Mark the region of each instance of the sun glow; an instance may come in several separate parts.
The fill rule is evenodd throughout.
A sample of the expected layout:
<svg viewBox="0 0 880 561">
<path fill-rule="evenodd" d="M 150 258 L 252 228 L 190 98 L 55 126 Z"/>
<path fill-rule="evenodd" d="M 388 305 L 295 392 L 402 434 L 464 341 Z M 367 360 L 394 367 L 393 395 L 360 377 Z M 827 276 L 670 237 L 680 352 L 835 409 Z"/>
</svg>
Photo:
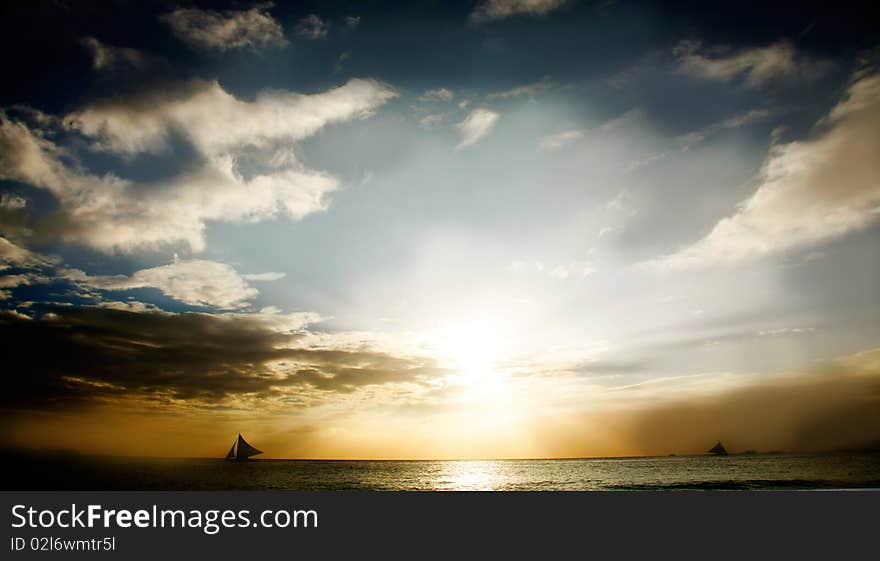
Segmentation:
<svg viewBox="0 0 880 561">
<path fill-rule="evenodd" d="M 449 383 L 461 388 L 463 400 L 469 405 L 470 414 L 482 423 L 503 424 L 511 422 L 513 414 L 513 388 L 508 374 L 504 369 L 504 363 L 511 353 L 501 328 L 487 321 L 473 320 L 445 325 L 431 335 L 431 345 L 441 362 L 455 372 L 446 378 Z"/>
</svg>

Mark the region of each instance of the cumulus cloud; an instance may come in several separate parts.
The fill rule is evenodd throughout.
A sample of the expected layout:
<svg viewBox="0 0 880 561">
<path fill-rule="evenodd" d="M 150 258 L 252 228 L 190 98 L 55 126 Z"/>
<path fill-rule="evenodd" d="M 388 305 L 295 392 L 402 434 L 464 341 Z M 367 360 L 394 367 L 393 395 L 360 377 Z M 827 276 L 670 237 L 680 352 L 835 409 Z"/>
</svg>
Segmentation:
<svg viewBox="0 0 880 561">
<path fill-rule="evenodd" d="M 204 249 L 204 229 L 207 221 L 258 221 L 282 216 L 297 219 L 326 207 L 326 194 L 336 189 L 339 181 L 328 174 L 303 167 L 288 146 L 330 124 L 367 116 L 397 94 L 389 86 L 370 80 L 352 80 L 342 86 L 310 96 L 283 91 L 263 92 L 250 102 L 237 99 L 214 82 L 195 80 L 178 87 L 94 103 L 63 118 L 65 128 L 88 137 L 95 149 L 131 157 L 144 153 L 167 154 L 173 139 L 182 139 L 192 146 L 202 160 L 185 173 L 151 184 L 142 184 L 110 174 L 96 175 L 71 162 L 66 151 L 49 140 L 39 127 L 34 129 L 22 122 L 0 117 L 0 177 L 49 190 L 62 206 L 56 225 L 65 241 L 83 243 L 104 251 L 125 251 L 180 242 L 197 251 Z M 239 167 L 239 156 L 244 149 L 256 150 L 263 161 L 245 177 Z"/>
<path fill-rule="evenodd" d="M 470 21 L 477 24 L 495 20 L 503 19 L 518 15 L 542 16 L 570 5 L 574 3 L 574 0 L 481 0 L 474 8 L 469 17 Z"/>
<path fill-rule="evenodd" d="M 204 260 L 182 260 L 169 264 L 136 271 L 131 275 L 102 275 L 90 276 L 78 270 L 65 270 L 63 276 L 68 280 L 89 288 L 104 290 L 121 291 L 142 288 L 156 288 L 166 295 L 189 305 L 214 307 L 221 309 L 232 309 L 245 307 L 249 301 L 258 295 L 258 291 L 248 284 L 247 280 L 276 280 L 280 278 L 276 272 L 262 275 L 253 275 L 248 279 L 238 274 L 234 268 L 226 264 Z"/>
<path fill-rule="evenodd" d="M 95 70 L 101 70 L 111 68 L 115 66 L 124 65 L 135 67 L 139 67 L 145 64 L 146 58 L 140 51 L 131 48 L 117 47 L 104 43 L 93 37 L 84 37 L 81 42 L 89 51 L 92 57 L 92 65 Z"/>
<path fill-rule="evenodd" d="M 568 130 L 563 132 L 543 138 L 539 145 L 540 149 L 546 151 L 552 151 L 559 150 L 583 138 L 585 134 L 579 130 Z"/>
<path fill-rule="evenodd" d="M 349 393 L 366 386 L 400 383 L 422 383 L 443 372 L 429 359 L 397 355 L 364 346 L 352 349 L 302 344 L 303 334 L 288 328 L 291 322 L 304 329 L 310 317 L 289 317 L 278 314 L 211 314 L 138 311 L 119 307 L 53 307 L 45 315 L 26 318 L 7 312 L 0 312 L 0 334 L 7 345 L 19 351 L 8 357 L 7 388 L 0 400 L 4 406 L 25 407 L 38 403 L 42 409 L 103 400 L 144 398 L 156 403 L 198 404 L 207 403 L 216 406 L 242 397 L 283 400 L 298 393 Z"/>
<path fill-rule="evenodd" d="M 474 144 L 491 132 L 496 125 L 500 117 L 498 113 L 485 108 L 478 108 L 471 111 L 457 126 L 460 136 L 460 141 L 456 149 L 466 148 Z"/>
<path fill-rule="evenodd" d="M 699 41 L 681 41 L 673 51 L 679 62 L 679 71 L 685 74 L 707 79 L 727 81 L 739 78 L 743 79 L 744 84 L 750 87 L 758 87 L 780 77 L 801 75 L 808 76 L 821 71 L 822 65 L 799 56 L 792 44 L 787 41 L 781 41 L 767 46 L 747 48 L 732 52 L 725 50 L 705 50 Z"/>
<path fill-rule="evenodd" d="M 754 194 L 740 205 L 734 214 L 720 221 L 707 236 L 693 245 L 652 263 L 661 267 L 683 268 L 708 264 L 733 262 L 826 241 L 867 226 L 880 218 L 880 160 L 876 156 L 880 151 L 880 74 L 858 76 L 851 85 L 847 94 L 820 123 L 824 130 L 812 139 L 774 146 L 761 171 L 761 183 Z"/>
<path fill-rule="evenodd" d="M 180 8 L 162 16 L 161 20 L 168 26 L 177 38 L 198 49 L 221 51 L 249 47 L 284 46 L 287 42 L 284 37 L 283 28 L 268 12 L 266 6 L 259 6 L 243 11 L 228 10 L 223 12 L 193 8 Z"/>
</svg>

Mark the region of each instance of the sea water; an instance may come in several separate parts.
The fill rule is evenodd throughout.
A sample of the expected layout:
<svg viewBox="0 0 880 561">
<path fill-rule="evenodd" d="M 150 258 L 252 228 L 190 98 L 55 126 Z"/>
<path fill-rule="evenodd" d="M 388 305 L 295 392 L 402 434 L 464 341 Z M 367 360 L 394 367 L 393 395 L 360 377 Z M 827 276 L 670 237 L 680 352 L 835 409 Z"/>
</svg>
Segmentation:
<svg viewBox="0 0 880 561">
<path fill-rule="evenodd" d="M 635 458 L 525 460 L 359 461 L 337 460 L 257 460 L 239 463 L 220 459 L 90 458 L 78 457 L 37 461 L 20 465 L 23 473 L 17 478 L 6 478 L 5 489 L 70 489 L 205 490 L 228 489 L 268 490 L 402 490 L 425 491 L 472 490 L 533 491 L 558 490 L 685 490 L 880 488 L 880 453 L 829 453 L 825 454 L 769 454 Z"/>
</svg>

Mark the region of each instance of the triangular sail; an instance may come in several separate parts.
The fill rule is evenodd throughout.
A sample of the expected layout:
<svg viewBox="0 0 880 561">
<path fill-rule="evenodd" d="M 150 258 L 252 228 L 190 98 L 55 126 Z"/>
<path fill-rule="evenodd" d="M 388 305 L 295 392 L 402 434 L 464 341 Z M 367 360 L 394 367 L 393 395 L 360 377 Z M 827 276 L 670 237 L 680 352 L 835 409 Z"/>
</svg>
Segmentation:
<svg viewBox="0 0 880 561">
<path fill-rule="evenodd" d="M 719 440 L 718 442 L 714 447 L 709 450 L 709 453 L 717 455 L 727 455 L 728 453 Z"/>
<path fill-rule="evenodd" d="M 237 449 L 236 460 L 243 460 L 255 455 L 263 453 L 261 451 L 252 446 L 244 440 L 244 438 L 239 434 L 237 442 Z"/>
<path fill-rule="evenodd" d="M 226 457 L 227 460 L 234 459 L 235 459 L 236 455 L 235 454 L 235 449 L 236 443 L 234 442 L 228 453 Z"/>
</svg>

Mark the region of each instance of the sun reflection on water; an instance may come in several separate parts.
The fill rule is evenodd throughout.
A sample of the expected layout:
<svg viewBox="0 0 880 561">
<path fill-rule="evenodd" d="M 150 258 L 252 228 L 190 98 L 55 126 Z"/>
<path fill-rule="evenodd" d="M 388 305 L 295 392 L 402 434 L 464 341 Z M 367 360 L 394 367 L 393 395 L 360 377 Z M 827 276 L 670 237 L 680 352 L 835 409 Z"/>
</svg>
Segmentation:
<svg viewBox="0 0 880 561">
<path fill-rule="evenodd" d="M 497 490 L 503 485 L 504 479 L 501 462 L 493 461 L 462 460 L 442 462 L 440 470 L 436 477 L 434 487 L 437 490 L 462 491 L 482 491 Z"/>
</svg>

